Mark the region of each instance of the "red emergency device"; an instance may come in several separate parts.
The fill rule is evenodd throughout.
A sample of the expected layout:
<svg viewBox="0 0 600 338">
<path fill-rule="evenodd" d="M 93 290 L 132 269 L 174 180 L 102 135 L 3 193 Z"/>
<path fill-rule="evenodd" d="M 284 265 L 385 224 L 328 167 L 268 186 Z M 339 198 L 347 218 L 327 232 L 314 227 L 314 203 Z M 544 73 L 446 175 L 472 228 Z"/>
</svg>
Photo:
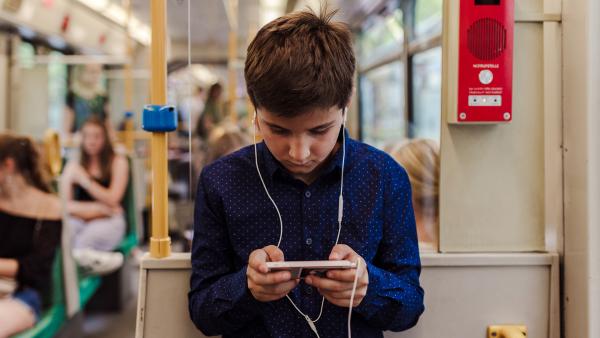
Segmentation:
<svg viewBox="0 0 600 338">
<path fill-rule="evenodd" d="M 457 116 L 455 121 L 459 123 L 487 123 L 510 122 L 512 118 L 512 83 L 514 8 L 514 0 L 460 0 L 459 37 L 458 102 Z"/>
</svg>

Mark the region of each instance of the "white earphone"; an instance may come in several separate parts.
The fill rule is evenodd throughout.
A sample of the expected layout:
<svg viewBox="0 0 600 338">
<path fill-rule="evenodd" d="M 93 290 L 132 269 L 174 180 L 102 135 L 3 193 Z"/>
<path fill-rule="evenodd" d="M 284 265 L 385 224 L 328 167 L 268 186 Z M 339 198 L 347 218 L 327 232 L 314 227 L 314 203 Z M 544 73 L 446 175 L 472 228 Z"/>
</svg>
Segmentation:
<svg viewBox="0 0 600 338">
<path fill-rule="evenodd" d="M 347 116 L 347 107 L 343 108 L 342 137 L 342 162 L 340 188 L 338 203 L 338 232 L 334 246 L 338 244 L 342 226 L 343 212 L 343 188 L 344 178 L 345 156 L 346 149 L 345 142 L 345 127 Z M 258 115 L 256 110 L 254 111 L 253 126 L 254 149 L 255 155 L 255 161 L 256 169 L 266 194 L 276 210 L 280 224 L 280 235 L 277 245 L 278 249 L 282 241 L 283 231 L 283 226 L 282 217 L 278 207 L 269 192 L 259 169 L 258 161 L 256 135 L 256 127 Z M 315 323 L 321 318 L 323 311 L 325 297 L 322 297 L 322 300 L 319 315 L 314 321 L 307 315 L 302 312 L 288 295 L 286 295 L 292 306 L 304 317 L 311 329 L 316 335 L 319 338 L 319 335 Z M 357 270 L 351 295 L 348 319 L 348 337 L 351 338 L 351 326 L 350 328 L 352 310 L 353 306 L 353 301 L 356 289 L 358 277 L 358 270 L 360 267 L 360 259 L 357 263 Z"/>
</svg>

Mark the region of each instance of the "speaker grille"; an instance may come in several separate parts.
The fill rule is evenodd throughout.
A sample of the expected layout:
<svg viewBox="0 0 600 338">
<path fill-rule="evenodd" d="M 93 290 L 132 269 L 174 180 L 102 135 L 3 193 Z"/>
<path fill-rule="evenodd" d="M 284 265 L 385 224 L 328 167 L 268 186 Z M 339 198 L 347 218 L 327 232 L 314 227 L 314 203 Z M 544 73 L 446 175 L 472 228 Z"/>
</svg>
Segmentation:
<svg viewBox="0 0 600 338">
<path fill-rule="evenodd" d="M 468 49 L 476 58 L 483 60 L 491 60 L 500 56 L 506 47 L 506 30 L 502 24 L 496 20 L 491 18 L 483 18 L 476 21 L 469 27 L 467 36 L 468 42 Z"/>
</svg>

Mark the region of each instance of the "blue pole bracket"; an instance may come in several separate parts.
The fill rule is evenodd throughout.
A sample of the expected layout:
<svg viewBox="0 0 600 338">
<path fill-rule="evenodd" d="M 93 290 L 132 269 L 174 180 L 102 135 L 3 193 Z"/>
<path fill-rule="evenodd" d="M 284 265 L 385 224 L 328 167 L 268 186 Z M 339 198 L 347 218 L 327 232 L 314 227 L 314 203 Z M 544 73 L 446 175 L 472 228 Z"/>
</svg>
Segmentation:
<svg viewBox="0 0 600 338">
<path fill-rule="evenodd" d="M 142 129 L 149 132 L 166 132 L 175 131 L 177 128 L 177 111 L 174 106 L 148 105 L 144 106 L 142 118 Z"/>
</svg>

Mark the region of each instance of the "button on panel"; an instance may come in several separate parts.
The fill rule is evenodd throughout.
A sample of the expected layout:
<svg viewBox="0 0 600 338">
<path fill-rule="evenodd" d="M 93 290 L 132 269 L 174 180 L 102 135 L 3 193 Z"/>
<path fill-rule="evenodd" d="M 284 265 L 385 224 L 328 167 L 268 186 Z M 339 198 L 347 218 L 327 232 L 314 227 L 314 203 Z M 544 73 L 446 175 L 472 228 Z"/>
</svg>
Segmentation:
<svg viewBox="0 0 600 338">
<path fill-rule="evenodd" d="M 502 104 L 502 97 L 499 95 L 469 95 L 468 100 L 469 107 L 470 106 L 501 106 Z"/>
<path fill-rule="evenodd" d="M 482 84 L 486 85 L 491 83 L 493 79 L 493 73 L 489 70 L 485 69 L 479 72 L 479 80 Z"/>
</svg>

